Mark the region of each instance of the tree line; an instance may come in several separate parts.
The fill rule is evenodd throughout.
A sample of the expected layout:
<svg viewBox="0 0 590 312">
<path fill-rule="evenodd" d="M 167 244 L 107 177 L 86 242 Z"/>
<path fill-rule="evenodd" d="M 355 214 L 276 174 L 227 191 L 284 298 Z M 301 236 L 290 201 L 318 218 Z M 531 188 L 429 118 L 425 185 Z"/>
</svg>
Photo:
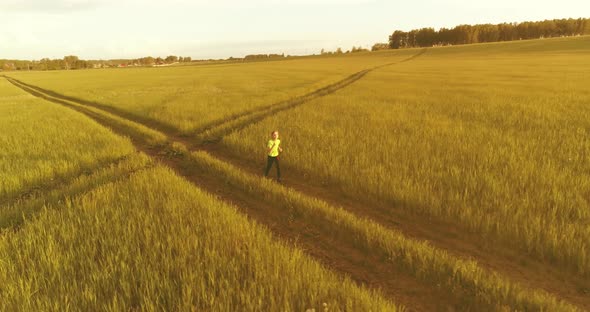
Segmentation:
<svg viewBox="0 0 590 312">
<path fill-rule="evenodd" d="M 320 54 L 321 55 L 336 55 L 352 53 L 364 52 L 368 52 L 369 50 L 364 48 L 360 46 L 357 47 L 353 45 L 351 49 L 344 52 L 339 46 L 336 50 L 337 51 L 328 51 L 324 49 L 321 49 Z"/>
<path fill-rule="evenodd" d="M 459 25 L 453 28 L 440 28 L 438 31 L 433 28 L 424 28 L 407 31 L 396 30 L 389 37 L 389 47 L 394 49 L 403 48 L 454 45 L 517 40 L 582 35 L 590 34 L 590 19 L 584 18 L 557 19 L 534 22 L 508 23 L 494 24 Z"/>
<path fill-rule="evenodd" d="M 259 60 L 263 60 L 276 59 L 285 58 L 284 52 L 283 54 L 255 54 L 247 55 L 242 59 L 245 61 Z M 235 59 L 237 58 L 233 58 L 231 59 Z"/>
<path fill-rule="evenodd" d="M 566 19 L 557 19 L 532 22 L 491 24 L 459 25 L 453 28 L 441 28 L 437 30 L 431 27 L 416 29 L 409 31 L 396 30 L 390 35 L 388 43 L 377 43 L 372 46 L 371 51 L 390 49 L 455 45 L 528 39 L 584 35 L 590 35 L 590 18 Z M 88 60 L 82 60 L 72 54 L 61 59 L 54 59 L 44 58 L 37 61 L 0 59 L 0 71 L 21 70 L 60 70 L 139 66 L 158 66 L 171 64 L 179 62 L 192 62 L 191 57 L 175 56 L 171 55 L 164 58 L 151 56 L 134 59 Z M 275 59 L 284 58 L 285 54 L 254 54 L 239 58 L 230 57 L 227 61 L 242 61 Z M 351 50 L 344 52 L 339 48 L 333 52 L 322 49 L 320 55 L 335 55 L 368 51 L 367 49 L 353 46 Z"/>
<path fill-rule="evenodd" d="M 142 66 L 149 66 L 166 65 L 181 62 L 192 62 L 192 57 L 172 56 L 168 56 L 165 58 L 157 57 L 155 58 L 150 56 L 136 59 L 123 59 L 101 60 L 81 60 L 78 56 L 70 55 L 60 59 L 54 59 L 44 58 L 40 60 L 29 61 L 27 60 L 16 60 L 0 59 L 0 70 L 8 71 L 17 70 L 71 70 L 76 69 L 99 68 Z"/>
</svg>

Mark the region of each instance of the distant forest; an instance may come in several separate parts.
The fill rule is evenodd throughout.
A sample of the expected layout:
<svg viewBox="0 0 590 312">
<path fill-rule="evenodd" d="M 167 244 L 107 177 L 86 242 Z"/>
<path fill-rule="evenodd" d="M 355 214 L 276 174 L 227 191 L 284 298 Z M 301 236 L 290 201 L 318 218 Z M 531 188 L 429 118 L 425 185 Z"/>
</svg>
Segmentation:
<svg viewBox="0 0 590 312">
<path fill-rule="evenodd" d="M 191 57 L 169 56 L 165 58 L 157 57 L 146 57 L 135 59 L 91 60 L 83 60 L 73 54 L 60 59 L 54 59 L 44 58 L 40 60 L 29 61 L 27 60 L 14 60 L 0 59 L 0 71 L 27 70 L 66 70 L 77 69 L 98 68 L 121 67 L 144 66 L 164 66 L 177 63 L 184 63 L 192 61 Z"/>
<path fill-rule="evenodd" d="M 433 28 L 427 28 L 415 29 L 407 32 L 399 30 L 394 31 L 389 37 L 389 42 L 388 47 L 393 49 L 419 47 L 423 47 L 455 45 L 490 42 L 509 41 L 527 39 L 533 39 L 568 36 L 585 35 L 590 34 L 590 19 L 586 18 L 582 18 L 574 19 L 571 18 L 567 19 L 557 19 L 534 22 L 492 24 L 460 25 L 453 28 L 442 28 L 437 31 Z"/>
<path fill-rule="evenodd" d="M 388 49 L 441 46 L 503 41 L 584 35 L 590 35 L 590 18 L 567 19 L 557 19 L 534 22 L 466 25 L 459 25 L 453 28 L 441 28 L 437 31 L 433 28 L 424 28 L 407 31 L 396 30 L 389 37 L 389 43 L 377 43 L 372 46 L 372 51 Z M 169 56 L 165 58 L 146 57 L 135 59 L 101 60 L 83 60 L 73 55 L 58 59 L 50 59 L 46 58 L 34 61 L 24 60 L 12 60 L 0 59 L 0 71 L 25 70 L 52 70 L 144 66 L 164 66 L 179 63 L 223 61 L 221 60 L 192 60 L 191 57 Z M 231 57 L 226 60 L 230 62 L 243 61 L 260 61 L 290 57 L 283 54 L 256 54 L 238 58 Z M 364 52 L 369 50 L 353 46 L 351 50 L 344 52 L 340 47 L 334 52 L 322 50 L 320 54 L 325 55 Z"/>
</svg>

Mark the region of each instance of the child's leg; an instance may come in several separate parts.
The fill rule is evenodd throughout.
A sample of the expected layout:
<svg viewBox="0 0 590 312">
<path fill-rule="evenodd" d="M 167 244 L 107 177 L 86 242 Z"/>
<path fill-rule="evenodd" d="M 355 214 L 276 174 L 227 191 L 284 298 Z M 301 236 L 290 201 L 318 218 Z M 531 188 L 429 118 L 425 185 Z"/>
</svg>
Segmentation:
<svg viewBox="0 0 590 312">
<path fill-rule="evenodd" d="M 271 169 L 273 162 L 274 158 L 270 156 L 267 156 L 267 165 L 265 171 L 265 176 L 268 176 L 269 170 Z"/>
</svg>

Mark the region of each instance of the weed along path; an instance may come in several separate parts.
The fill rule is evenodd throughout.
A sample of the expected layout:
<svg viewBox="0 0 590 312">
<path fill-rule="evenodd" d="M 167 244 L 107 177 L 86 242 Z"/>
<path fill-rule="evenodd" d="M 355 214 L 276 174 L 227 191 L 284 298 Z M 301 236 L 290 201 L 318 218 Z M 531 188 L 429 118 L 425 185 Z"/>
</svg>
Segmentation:
<svg viewBox="0 0 590 312">
<path fill-rule="evenodd" d="M 216 143 L 221 137 L 278 111 L 288 109 L 334 92 L 358 80 L 379 67 L 359 72 L 337 83 L 292 100 L 274 104 L 211 125 L 197 133 L 197 141 L 159 124 L 92 103 L 86 103 L 8 78 L 13 84 L 34 95 L 79 111 L 119 134 L 130 137 L 137 149 L 167 165 L 196 185 L 231 203 L 258 222 L 267 226 L 278 236 L 298 246 L 336 271 L 346 274 L 355 280 L 376 289 L 412 310 L 493 310 L 503 306 L 515 309 L 575 310 L 574 305 L 583 309 L 590 309 L 590 297 L 580 290 L 587 289 L 588 282 L 554 268 L 550 264 L 532 260 L 515 251 L 484 242 L 455 226 L 438 222 L 362 199 L 348 197 L 312 181 L 300 172 L 289 173 L 288 187 L 260 178 L 260 168 L 238 157 Z M 403 61 L 408 61 L 426 52 L 422 50 L 417 54 Z"/>
</svg>

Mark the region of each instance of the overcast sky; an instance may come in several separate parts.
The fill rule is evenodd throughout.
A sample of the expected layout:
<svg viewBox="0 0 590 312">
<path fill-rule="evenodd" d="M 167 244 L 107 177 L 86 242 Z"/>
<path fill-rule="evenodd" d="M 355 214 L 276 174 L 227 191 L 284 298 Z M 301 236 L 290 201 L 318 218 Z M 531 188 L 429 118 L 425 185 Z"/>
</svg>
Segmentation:
<svg viewBox="0 0 590 312">
<path fill-rule="evenodd" d="M 324 48 L 331 51 L 341 46 L 345 50 L 354 45 L 368 47 L 377 42 L 386 42 L 389 35 L 396 29 L 407 30 L 423 27 L 450 27 L 460 24 L 514 22 L 570 17 L 590 17 L 590 0 L 584 0 L 439 0 L 382 1 L 378 0 L 246 0 L 242 1 L 222 0 L 194 0 L 0 0 L 0 58 L 21 59 L 59 58 L 72 54 L 85 59 L 134 58 L 150 55 L 154 57 L 172 55 L 190 56 L 195 59 L 236 57 L 254 53 L 313 54 Z"/>
</svg>

